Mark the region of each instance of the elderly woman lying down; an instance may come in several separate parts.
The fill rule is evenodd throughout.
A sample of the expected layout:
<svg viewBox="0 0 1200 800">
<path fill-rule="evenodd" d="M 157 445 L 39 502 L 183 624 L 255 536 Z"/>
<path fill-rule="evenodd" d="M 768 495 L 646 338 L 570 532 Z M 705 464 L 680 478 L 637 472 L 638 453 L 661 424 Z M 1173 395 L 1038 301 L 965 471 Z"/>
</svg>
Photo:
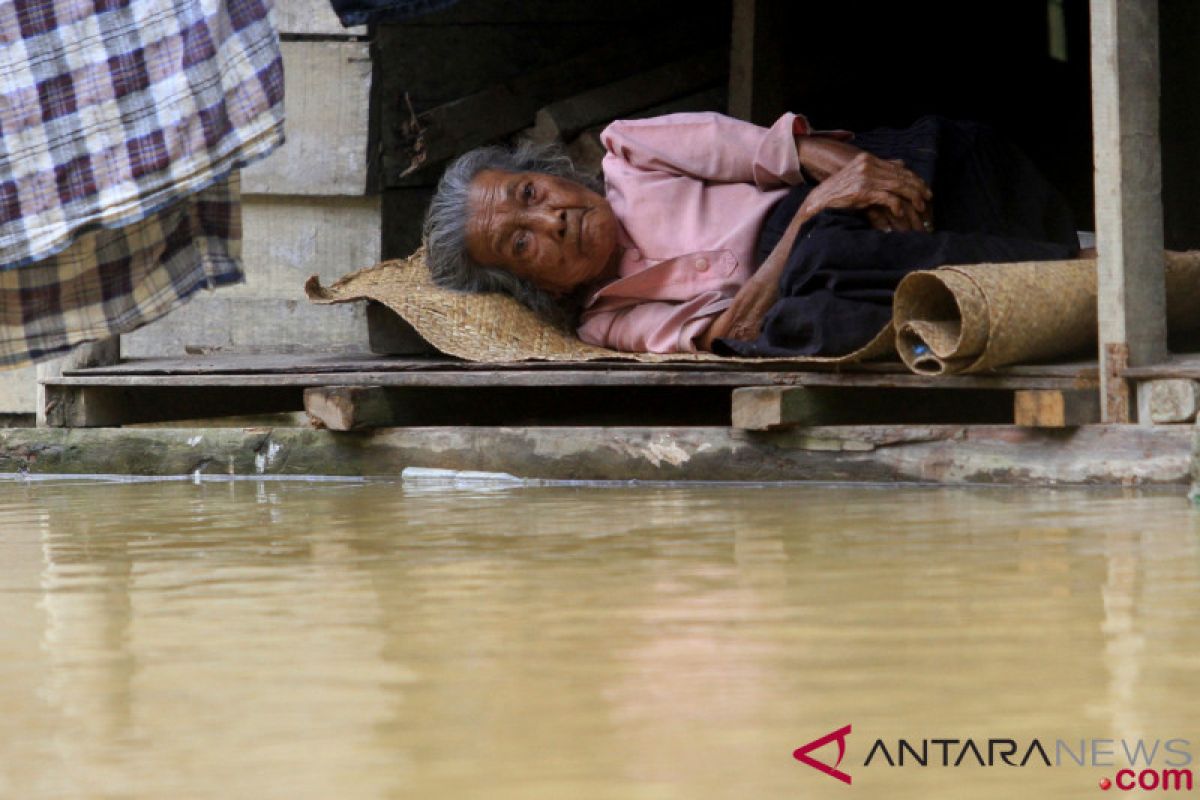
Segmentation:
<svg viewBox="0 0 1200 800">
<path fill-rule="evenodd" d="M 927 116 L 905 130 L 881 130 L 860 134 L 812 132 L 805 118 L 787 113 L 768 129 L 713 113 L 687 113 L 643 120 L 614 122 L 602 133 L 604 187 L 588 185 L 561 152 L 524 144 L 513 149 L 487 147 L 463 155 L 445 171 L 425 223 L 428 260 L 434 281 L 458 290 L 506 292 L 555 322 L 575 326 L 583 341 L 624 351 L 687 352 L 701 350 L 748 355 L 842 355 L 861 347 L 890 320 L 892 291 L 906 272 L 940 265 L 1072 258 L 1079 249 L 1067 204 L 1023 155 L 984 126 Z"/>
</svg>

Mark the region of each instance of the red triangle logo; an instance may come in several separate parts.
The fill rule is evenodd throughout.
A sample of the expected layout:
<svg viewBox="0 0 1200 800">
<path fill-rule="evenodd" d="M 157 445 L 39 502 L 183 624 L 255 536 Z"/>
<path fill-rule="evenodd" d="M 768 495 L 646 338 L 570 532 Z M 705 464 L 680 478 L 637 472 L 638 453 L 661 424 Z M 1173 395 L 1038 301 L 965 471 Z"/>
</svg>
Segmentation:
<svg viewBox="0 0 1200 800">
<path fill-rule="evenodd" d="M 846 749 L 845 739 L 852 731 L 852 725 L 847 725 L 841 728 L 812 741 L 795 750 L 792 755 L 796 760 L 835 778 L 849 785 L 853 782 L 851 776 L 837 768 L 843 759 Z M 832 766 L 817 760 L 808 755 L 811 751 L 819 749 L 832 741 L 836 741 L 838 745 L 838 757 L 836 763 Z"/>
</svg>

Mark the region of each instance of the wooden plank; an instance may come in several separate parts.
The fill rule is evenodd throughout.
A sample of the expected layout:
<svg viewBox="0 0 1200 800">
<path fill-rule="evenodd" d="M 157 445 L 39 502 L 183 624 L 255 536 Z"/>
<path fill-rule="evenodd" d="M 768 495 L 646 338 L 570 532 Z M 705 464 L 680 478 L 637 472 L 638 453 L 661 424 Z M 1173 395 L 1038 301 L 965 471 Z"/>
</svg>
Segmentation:
<svg viewBox="0 0 1200 800">
<path fill-rule="evenodd" d="M 733 0 L 733 11 L 730 56 L 729 83 L 729 112 L 731 116 L 761 124 L 769 124 L 785 110 L 782 60 L 788 49 L 784 42 L 784 31 L 779 23 L 783 0 Z"/>
<path fill-rule="evenodd" d="M 311 305 L 304 299 L 229 297 L 219 290 L 195 297 L 169 315 L 124 337 L 126 353 L 132 357 L 181 356 L 189 352 L 215 352 L 245 350 L 287 350 L 299 347 L 314 351 L 336 352 L 364 348 L 368 340 L 365 304 L 347 304 L 325 307 Z"/>
<path fill-rule="evenodd" d="M 682 60 L 661 66 L 547 105 L 536 112 L 532 136 L 537 141 L 568 141 L 586 128 L 615 119 L 694 92 L 715 82 L 727 73 L 727 64 L 724 50 L 703 50 Z"/>
<path fill-rule="evenodd" d="M 90 369 L 81 374 L 93 375 L 261 373 L 428 371 L 473 373 L 532 372 L 556 373 L 563 372 L 719 373 L 777 373 L 781 375 L 801 374 L 796 380 L 841 380 L 859 376 L 867 380 L 916 379 L 923 385 L 953 388 L 963 386 L 991 386 L 997 388 L 1031 388 L 1038 381 L 1051 381 L 1056 388 L 1093 388 L 1098 385 L 1095 362 L 1014 366 L 995 373 L 931 377 L 913 375 L 900 362 L 878 362 L 844 365 L 801 364 L 769 361 L 755 362 L 718 361 L 649 363 L 632 361 L 597 361 L 563 362 L 534 361 L 487 363 L 463 361 L 443 355 L 397 358 L 387 358 L 360 351 L 335 354 L 304 352 L 269 355 L 231 354 L 162 358 L 128 359 L 120 365 Z"/>
<path fill-rule="evenodd" d="M 326 285 L 349 272 L 375 264 L 381 259 L 381 201 L 379 197 L 305 197 L 259 195 L 245 198 L 243 204 L 243 260 L 246 276 L 246 283 L 221 289 L 216 295 L 228 298 L 282 299 L 305 301 L 303 286 L 309 276 L 317 274 Z"/>
<path fill-rule="evenodd" d="M 190 387 L 185 390 L 165 389 L 157 387 L 99 386 L 78 386 L 46 384 L 45 424 L 49 427 L 83 428 L 96 427 L 114 427 L 127 424 L 263 414 L 303 410 L 302 393 L 298 387 L 286 386 L 241 387 L 235 392 L 222 387 Z"/>
<path fill-rule="evenodd" d="M 1190 422 L 1195 419 L 1200 408 L 1200 381 L 1183 379 L 1165 379 L 1140 382 L 1138 386 L 1139 412 L 1137 421 L 1157 424 Z"/>
<path fill-rule="evenodd" d="M 1017 390 L 1014 395 L 1014 424 L 1025 427 L 1062 428 L 1096 423 L 1100 421 L 1100 397 L 1095 391 L 1031 390 Z"/>
<path fill-rule="evenodd" d="M 0 372 L 0 414 L 35 414 L 38 407 L 37 365 L 28 367 Z"/>
<path fill-rule="evenodd" d="M 1163 361 L 1167 355 L 1163 239 L 1161 152 L 1159 134 L 1159 87 L 1158 0 L 1091 0 L 1091 47 L 1098 275 L 1099 344 L 1104 420 L 1127 423 L 1132 417 L 1129 386 L 1121 374 L 1126 366 L 1139 366 Z"/>
<path fill-rule="evenodd" d="M 924 388 L 910 388 L 884 392 L 872 387 L 820 386 L 793 387 L 766 386 L 738 388 L 732 392 L 732 425 L 736 428 L 753 431 L 766 431 L 805 426 L 883 423 L 997 423 L 1011 421 L 1011 399 L 1006 391 L 960 389 L 953 392 Z"/>
<path fill-rule="evenodd" d="M 1200 379 L 1200 353 L 1177 353 L 1170 356 L 1167 360 L 1153 365 L 1128 367 L 1122 373 L 1123 377 L 1130 379 L 1141 380 L 1169 379 L 1173 378 L 1188 379 Z"/>
<path fill-rule="evenodd" d="M 55 406 L 62 404 L 47 392 L 44 382 L 59 376 L 65 371 L 118 365 L 121 361 L 122 349 L 121 337 L 111 337 L 106 339 L 88 343 L 76 348 L 61 358 L 39 364 L 36 369 L 35 409 L 35 423 L 39 428 L 48 426 L 55 412 Z M 74 410 L 80 414 L 102 415 L 107 412 L 93 403 L 91 409 L 82 407 Z"/>
<path fill-rule="evenodd" d="M 368 44 L 360 42 L 282 42 L 287 100 L 287 142 L 270 156 L 247 167 L 242 174 L 242 191 L 246 194 L 324 195 L 361 195 L 366 191 L 371 65 Z"/>
<path fill-rule="evenodd" d="M 353 36 L 367 36 L 367 26 L 342 27 L 328 0 L 283 0 L 274 5 L 276 26 L 281 35 L 320 35 L 340 37 Z"/>
<path fill-rule="evenodd" d="M 304 392 L 304 409 L 316 426 L 336 431 L 350 431 L 393 425 L 395 416 L 390 396 L 384 388 L 375 386 L 328 386 L 307 388 Z"/>
<path fill-rule="evenodd" d="M 1009 390 L 1020 388 L 1062 389 L 1074 386 L 1074 380 L 1067 378 L 1011 376 L 961 376 L 932 380 L 924 376 L 896 374 L 798 372 L 667 370 L 563 370 L 541 369 L 469 370 L 446 371 L 428 368 L 389 371 L 345 371 L 260 373 L 154 374 L 82 372 L 52 380 L 57 385 L 184 386 L 273 386 L 356 385 L 480 387 L 487 386 L 723 386 L 727 387 L 780 385 L 869 387 L 876 388 L 958 390 L 968 389 Z"/>
</svg>

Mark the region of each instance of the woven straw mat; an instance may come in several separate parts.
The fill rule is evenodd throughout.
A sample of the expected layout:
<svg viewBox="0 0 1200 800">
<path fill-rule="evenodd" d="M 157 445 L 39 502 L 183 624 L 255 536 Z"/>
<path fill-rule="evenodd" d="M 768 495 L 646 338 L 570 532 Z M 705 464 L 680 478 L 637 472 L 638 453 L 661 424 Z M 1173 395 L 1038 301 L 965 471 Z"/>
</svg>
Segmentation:
<svg viewBox="0 0 1200 800">
<path fill-rule="evenodd" d="M 628 353 L 592 346 L 554 327 L 510 297 L 498 294 L 473 294 L 448 290 L 433 284 L 424 262 L 424 250 L 419 250 L 407 259 L 387 261 L 349 274 L 324 288 L 315 275 L 304 286 L 311 303 L 330 304 L 372 300 L 382 303 L 405 319 L 428 343 L 445 354 L 476 362 L 497 363 L 529 360 L 562 361 L 629 360 L 648 363 L 681 362 L 836 364 L 877 358 L 893 353 L 893 334 L 890 324 L 862 349 L 841 357 L 746 358 L 720 356 L 707 353 L 691 354 Z"/>
</svg>

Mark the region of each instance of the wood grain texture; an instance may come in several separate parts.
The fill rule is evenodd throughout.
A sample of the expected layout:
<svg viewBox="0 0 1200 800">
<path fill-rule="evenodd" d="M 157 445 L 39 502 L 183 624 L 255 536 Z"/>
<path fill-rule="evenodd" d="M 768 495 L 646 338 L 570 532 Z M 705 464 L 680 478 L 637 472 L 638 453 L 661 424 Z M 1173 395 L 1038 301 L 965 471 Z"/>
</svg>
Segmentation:
<svg viewBox="0 0 1200 800">
<path fill-rule="evenodd" d="M 340 37 L 351 36 L 364 36 L 368 33 L 366 26 L 342 27 L 328 0 L 279 0 L 274 7 L 277 30 L 284 36 L 293 34 L 308 35 L 324 35 Z"/>
<path fill-rule="evenodd" d="M 305 411 L 317 426 L 336 431 L 351 431 L 391 425 L 394 418 L 391 401 L 386 390 L 380 387 L 329 386 L 307 388 L 304 392 L 304 403 Z"/>
<path fill-rule="evenodd" d="M 1091 0 L 1090 8 L 1097 248 L 1098 252 L 1098 311 L 1105 421 L 1128 422 L 1130 418 L 1129 392 L 1116 375 L 1122 367 L 1158 363 L 1167 357 L 1163 246 L 1162 176 L 1159 125 L 1160 98 L 1158 0 Z M 1113 365 L 1114 353 L 1122 353 L 1127 362 Z"/>
<path fill-rule="evenodd" d="M 1017 390 L 1014 395 L 1014 424 L 1024 427 L 1063 428 L 1096 423 L 1100 421 L 1100 397 L 1095 391 L 1047 390 Z"/>
<path fill-rule="evenodd" d="M 265 159 L 249 166 L 242 173 L 243 194 L 326 195 L 363 195 L 367 186 L 367 150 L 371 77 L 371 63 L 367 43 L 349 42 L 284 41 L 282 45 L 287 99 L 287 142 Z"/>
</svg>

